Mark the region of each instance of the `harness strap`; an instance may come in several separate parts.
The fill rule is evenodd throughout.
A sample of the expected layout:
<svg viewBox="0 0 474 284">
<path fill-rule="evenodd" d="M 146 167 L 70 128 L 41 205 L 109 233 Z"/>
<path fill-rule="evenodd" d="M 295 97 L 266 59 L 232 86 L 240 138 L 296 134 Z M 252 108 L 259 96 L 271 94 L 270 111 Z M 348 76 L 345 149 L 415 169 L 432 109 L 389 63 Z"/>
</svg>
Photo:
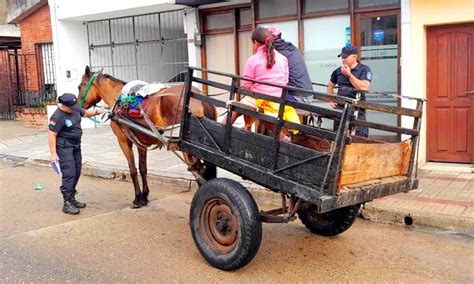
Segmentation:
<svg viewBox="0 0 474 284">
<path fill-rule="evenodd" d="M 93 83 L 96 78 L 97 78 L 98 74 L 99 73 L 94 73 L 90 78 L 82 96 L 81 101 L 81 107 L 84 107 L 85 102 L 89 91 L 92 86 Z"/>
</svg>

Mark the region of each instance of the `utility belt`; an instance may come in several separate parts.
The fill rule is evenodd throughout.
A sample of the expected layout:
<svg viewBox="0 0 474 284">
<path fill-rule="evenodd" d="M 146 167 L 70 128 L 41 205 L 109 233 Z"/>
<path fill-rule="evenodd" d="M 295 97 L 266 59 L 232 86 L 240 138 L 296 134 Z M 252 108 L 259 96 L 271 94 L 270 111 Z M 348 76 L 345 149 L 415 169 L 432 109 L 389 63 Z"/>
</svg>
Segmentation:
<svg viewBox="0 0 474 284">
<path fill-rule="evenodd" d="M 81 142 L 81 138 L 77 138 L 67 137 L 66 137 L 61 136 L 57 137 L 58 142 L 63 142 L 63 141 L 67 142 L 71 144 L 80 144 Z"/>
</svg>

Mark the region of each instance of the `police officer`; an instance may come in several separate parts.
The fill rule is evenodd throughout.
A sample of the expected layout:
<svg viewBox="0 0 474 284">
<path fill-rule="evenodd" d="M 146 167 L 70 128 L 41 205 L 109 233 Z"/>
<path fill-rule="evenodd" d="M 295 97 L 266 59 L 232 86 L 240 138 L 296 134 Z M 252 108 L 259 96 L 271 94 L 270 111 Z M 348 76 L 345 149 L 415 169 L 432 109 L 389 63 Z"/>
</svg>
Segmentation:
<svg viewBox="0 0 474 284">
<path fill-rule="evenodd" d="M 313 91 L 312 84 L 306 64 L 303 56 L 300 50 L 296 47 L 290 42 L 287 42 L 281 38 L 281 32 L 276 26 L 271 26 L 266 29 L 274 38 L 274 48 L 288 59 L 289 75 L 289 79 L 288 86 L 291 86 Z M 288 91 L 287 99 L 294 101 L 297 101 L 305 103 L 312 103 L 312 94 L 301 93 L 293 91 Z"/>
<path fill-rule="evenodd" d="M 60 168 L 62 172 L 62 183 L 60 190 L 63 195 L 64 201 L 63 212 L 69 214 L 77 214 L 80 212 L 79 208 L 85 208 L 86 204 L 75 200 L 76 186 L 80 177 L 82 161 L 81 148 L 81 138 L 82 134 L 81 123 L 81 117 L 91 117 L 104 112 L 104 109 L 88 110 L 82 109 L 79 104 L 75 95 L 70 93 L 66 93 L 58 98 L 58 108 L 53 114 L 50 120 L 49 127 L 49 145 L 52 162 L 59 162 Z"/>
<path fill-rule="evenodd" d="M 348 98 L 357 99 L 357 90 L 368 91 L 369 89 L 372 78 L 372 74 L 370 68 L 366 65 L 363 64 L 358 61 L 358 51 L 356 47 L 352 46 L 342 47 L 341 53 L 337 56 L 342 58 L 342 66 L 333 71 L 327 89 L 327 93 L 330 95 L 334 94 L 334 88 L 336 84 L 339 88 L 337 94 Z M 368 137 L 368 128 L 364 127 L 356 127 L 356 135 L 359 136 Z M 364 109 L 360 109 L 358 112 L 358 119 L 362 120 L 366 120 L 366 114 Z M 335 103 L 331 103 L 333 108 L 342 108 L 342 106 Z M 365 100 L 365 93 L 361 93 L 360 100 Z"/>
</svg>

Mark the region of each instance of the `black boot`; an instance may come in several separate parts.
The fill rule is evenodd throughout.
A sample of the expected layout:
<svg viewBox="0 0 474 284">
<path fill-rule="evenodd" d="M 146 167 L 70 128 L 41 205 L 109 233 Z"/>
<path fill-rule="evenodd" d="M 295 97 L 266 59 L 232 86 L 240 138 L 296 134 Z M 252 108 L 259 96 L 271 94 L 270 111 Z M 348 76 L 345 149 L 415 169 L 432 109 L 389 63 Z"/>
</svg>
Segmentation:
<svg viewBox="0 0 474 284">
<path fill-rule="evenodd" d="M 73 194 L 71 198 L 71 195 L 64 195 L 64 203 L 62 211 L 67 214 L 73 214 L 71 215 L 79 214 L 80 212 L 79 208 L 76 207 L 73 202 Z"/>
<path fill-rule="evenodd" d="M 75 194 L 76 196 L 77 192 L 76 190 L 75 193 L 72 197 L 72 201 L 71 199 L 73 205 L 78 208 L 84 208 L 86 207 L 86 203 L 80 202 L 75 199 Z"/>
</svg>

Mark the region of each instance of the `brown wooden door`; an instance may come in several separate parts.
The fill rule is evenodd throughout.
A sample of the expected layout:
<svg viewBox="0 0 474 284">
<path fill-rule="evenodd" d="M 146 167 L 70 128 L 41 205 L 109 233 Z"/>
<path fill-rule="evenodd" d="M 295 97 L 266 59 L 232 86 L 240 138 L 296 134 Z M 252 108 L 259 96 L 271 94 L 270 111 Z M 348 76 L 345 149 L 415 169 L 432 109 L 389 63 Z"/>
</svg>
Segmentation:
<svg viewBox="0 0 474 284">
<path fill-rule="evenodd" d="M 465 24 L 464 25 L 433 27 L 428 28 L 427 63 L 427 94 L 428 100 L 427 104 L 428 160 L 432 161 L 469 163 L 473 163 L 474 129 L 474 96 L 474 73 L 474 24 Z"/>
</svg>

